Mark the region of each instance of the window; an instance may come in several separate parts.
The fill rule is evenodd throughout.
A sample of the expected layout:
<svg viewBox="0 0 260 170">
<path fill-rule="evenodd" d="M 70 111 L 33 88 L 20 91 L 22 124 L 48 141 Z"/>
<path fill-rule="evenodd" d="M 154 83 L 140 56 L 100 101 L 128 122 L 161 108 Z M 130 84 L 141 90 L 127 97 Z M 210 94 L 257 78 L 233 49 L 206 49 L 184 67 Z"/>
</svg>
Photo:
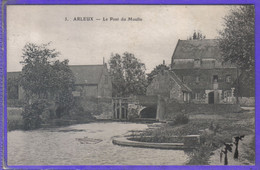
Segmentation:
<svg viewBox="0 0 260 170">
<path fill-rule="evenodd" d="M 226 81 L 227 83 L 231 83 L 231 75 L 227 75 L 226 77 Z"/>
<path fill-rule="evenodd" d="M 230 97 L 231 95 L 231 91 L 230 90 L 226 90 L 225 92 L 224 90 L 224 98 Z"/>
<path fill-rule="evenodd" d="M 217 75 L 213 75 L 213 83 L 217 83 L 218 81 L 218 76 Z"/>
<path fill-rule="evenodd" d="M 200 59 L 195 59 L 194 62 L 194 67 L 200 67 L 201 61 L 200 63 Z"/>
<path fill-rule="evenodd" d="M 200 77 L 198 76 L 196 76 L 196 83 L 199 83 L 200 81 Z"/>
</svg>

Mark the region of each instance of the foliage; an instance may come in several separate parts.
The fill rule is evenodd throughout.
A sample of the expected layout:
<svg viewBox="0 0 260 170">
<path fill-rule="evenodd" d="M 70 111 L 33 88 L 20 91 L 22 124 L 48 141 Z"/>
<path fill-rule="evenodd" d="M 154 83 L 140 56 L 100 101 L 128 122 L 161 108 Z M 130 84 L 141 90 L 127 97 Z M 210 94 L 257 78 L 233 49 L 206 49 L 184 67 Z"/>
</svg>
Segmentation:
<svg viewBox="0 0 260 170">
<path fill-rule="evenodd" d="M 22 109 L 20 108 L 14 108 L 8 107 L 7 110 L 7 130 L 10 131 L 20 129 L 24 128 L 23 127 L 23 121 L 21 113 L 22 113 Z"/>
<path fill-rule="evenodd" d="M 44 112 L 48 112 L 48 108 L 49 104 L 47 100 L 41 99 L 37 100 L 36 99 L 33 103 L 29 104 L 28 104 L 24 107 L 24 111 L 22 113 L 24 124 L 24 129 L 26 130 L 35 129 L 40 127 L 41 123 L 43 123 L 43 120 L 42 115 L 46 113 Z"/>
<path fill-rule="evenodd" d="M 174 117 L 174 121 L 172 122 L 176 125 L 181 124 L 187 124 L 189 122 L 189 118 L 188 115 L 181 113 L 178 114 Z"/>
<path fill-rule="evenodd" d="M 109 63 L 110 68 L 109 69 L 112 79 L 113 92 L 113 96 L 130 96 L 131 94 L 136 95 L 141 95 L 145 94 L 146 90 L 146 85 L 147 83 L 145 75 L 145 64 L 143 63 L 132 54 L 127 52 L 126 52 L 121 56 L 118 54 L 112 54 Z"/>
<path fill-rule="evenodd" d="M 73 74 L 68 65 L 69 60 L 60 61 L 56 59 L 59 54 L 55 49 L 48 49 L 49 44 L 38 45 L 29 43 L 24 46 L 22 58 L 24 60 L 20 62 L 24 65 L 22 71 L 20 78 L 20 82 L 22 86 L 25 91 L 25 95 L 28 100 L 47 99 L 52 100 L 56 102 L 60 105 L 69 108 L 72 102 L 72 92 L 75 79 Z"/>
<path fill-rule="evenodd" d="M 204 36 L 200 31 L 194 31 L 193 35 L 189 37 L 188 36 L 188 40 L 201 40 L 206 38 L 205 34 Z"/>
<path fill-rule="evenodd" d="M 186 165 L 207 165 L 210 163 L 208 162 L 209 160 L 211 147 L 205 144 L 202 144 L 199 148 L 195 149 L 191 152 L 188 154 L 190 158 L 188 162 L 187 161 Z"/>
<path fill-rule="evenodd" d="M 236 8 L 232 8 L 229 15 L 224 17 L 224 29 L 219 32 L 220 37 L 219 38 L 219 45 L 224 61 L 228 61 L 236 64 L 243 70 L 254 72 L 254 63 L 255 65 L 254 50 L 255 46 L 254 41 L 254 37 L 255 33 L 254 28 L 254 5 L 244 5 Z"/>
<path fill-rule="evenodd" d="M 147 74 L 147 80 L 148 86 L 156 76 L 157 75 L 161 72 L 165 70 L 170 70 L 170 67 L 167 66 L 163 64 L 159 64 L 161 65 L 157 65 L 151 72 L 152 73 Z"/>
</svg>

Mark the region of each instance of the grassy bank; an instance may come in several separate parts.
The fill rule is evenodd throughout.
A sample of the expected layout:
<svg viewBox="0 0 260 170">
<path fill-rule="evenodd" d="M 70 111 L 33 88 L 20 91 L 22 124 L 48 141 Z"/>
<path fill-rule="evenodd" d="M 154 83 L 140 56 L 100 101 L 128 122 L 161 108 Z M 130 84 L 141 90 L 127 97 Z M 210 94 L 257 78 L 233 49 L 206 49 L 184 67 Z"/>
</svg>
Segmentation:
<svg viewBox="0 0 260 170">
<path fill-rule="evenodd" d="M 7 110 L 7 125 L 8 131 L 20 129 L 22 129 L 23 125 L 23 121 L 21 113 L 22 113 L 22 108 L 14 107 L 15 108 L 8 107 Z"/>
<path fill-rule="evenodd" d="M 189 115 L 189 121 L 187 124 L 177 125 L 170 123 L 163 124 L 160 128 L 153 129 L 149 129 L 139 135 L 139 139 L 134 139 L 145 142 L 174 142 L 170 136 L 179 136 L 201 134 L 201 145 L 196 149 L 188 153 L 190 157 L 189 162 L 186 163 L 189 165 L 208 165 L 210 156 L 213 154 L 213 151 L 221 147 L 223 147 L 223 143 L 231 143 L 234 136 L 241 135 L 253 135 L 255 126 L 254 125 L 254 110 L 249 111 L 243 110 L 238 113 L 226 113 L 221 114 L 217 113 L 211 114 L 197 114 Z M 247 158 L 249 162 L 254 162 L 254 142 L 250 142 L 248 149 L 244 152 L 248 151 Z M 149 138 L 145 137 L 149 135 Z"/>
<path fill-rule="evenodd" d="M 47 128 L 54 127 L 67 126 L 69 125 L 86 123 L 93 122 L 97 120 L 89 114 L 75 114 L 73 115 L 67 115 L 57 119 L 52 119 L 42 124 L 41 127 L 49 127 Z M 17 130 L 23 130 L 24 124 L 23 118 L 22 115 L 22 108 L 20 107 L 7 107 L 7 127 L 8 131 Z"/>
</svg>

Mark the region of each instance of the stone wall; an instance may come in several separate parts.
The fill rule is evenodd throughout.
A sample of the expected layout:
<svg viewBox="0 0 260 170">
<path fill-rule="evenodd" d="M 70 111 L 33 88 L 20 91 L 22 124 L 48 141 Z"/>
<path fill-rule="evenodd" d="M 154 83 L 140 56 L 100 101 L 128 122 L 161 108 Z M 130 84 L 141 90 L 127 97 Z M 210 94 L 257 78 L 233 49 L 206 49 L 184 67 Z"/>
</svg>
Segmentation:
<svg viewBox="0 0 260 170">
<path fill-rule="evenodd" d="M 174 71 L 178 76 L 181 80 L 182 79 L 185 84 L 192 89 L 192 99 L 196 98 L 195 97 L 195 93 L 198 93 L 200 98 L 202 98 L 205 93 L 205 90 L 213 90 L 213 76 L 216 75 L 218 76 L 218 87 L 217 89 L 222 91 L 229 90 L 234 86 L 233 82 L 236 80 L 237 76 L 237 69 L 235 68 L 215 68 L 213 69 L 174 69 Z M 226 82 L 226 80 L 227 76 L 231 76 L 230 82 Z"/>
<path fill-rule="evenodd" d="M 239 112 L 241 109 L 239 105 L 235 104 L 204 104 L 186 103 L 180 103 L 176 101 L 172 100 L 170 100 L 166 103 L 164 116 L 162 116 L 160 120 L 166 120 L 171 117 L 179 113 L 192 114 L 199 114 L 197 113 L 204 114 L 202 113 L 211 114 L 222 114 L 234 112 Z"/>
<path fill-rule="evenodd" d="M 250 107 L 255 106 L 255 97 L 239 97 L 238 100 L 240 105 L 243 106 L 252 106 Z"/>
<path fill-rule="evenodd" d="M 80 103 L 84 110 L 85 111 L 90 113 L 97 118 L 102 119 L 111 119 L 113 115 L 112 108 L 112 99 L 110 98 L 103 98 L 85 97 L 81 97 L 77 99 Z"/>
</svg>

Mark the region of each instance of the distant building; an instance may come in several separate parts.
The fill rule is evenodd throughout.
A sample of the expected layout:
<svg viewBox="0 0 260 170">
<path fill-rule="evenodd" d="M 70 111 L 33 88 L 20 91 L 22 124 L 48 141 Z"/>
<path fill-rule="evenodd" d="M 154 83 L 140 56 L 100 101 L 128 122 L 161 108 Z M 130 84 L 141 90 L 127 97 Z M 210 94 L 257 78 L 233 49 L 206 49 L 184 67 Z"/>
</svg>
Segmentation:
<svg viewBox="0 0 260 170">
<path fill-rule="evenodd" d="M 146 96 L 156 96 L 158 95 L 172 99 L 174 99 L 180 102 L 190 102 L 192 90 L 184 84 L 174 72 L 165 70 L 160 73 L 153 79 L 151 83 L 147 88 Z"/>
<path fill-rule="evenodd" d="M 171 68 L 181 80 L 185 84 L 192 90 L 191 97 L 192 102 L 197 103 L 206 103 L 210 104 L 225 103 L 235 103 L 234 90 L 234 82 L 238 76 L 238 71 L 237 67 L 229 63 L 222 62 L 220 50 L 218 46 L 217 40 L 213 39 L 204 39 L 202 40 L 179 40 L 177 44 L 172 57 Z"/>
<path fill-rule="evenodd" d="M 69 66 L 72 71 L 74 74 L 76 79 L 75 84 L 75 90 L 73 93 L 74 96 L 82 96 L 97 97 L 95 98 L 102 97 L 112 97 L 112 85 L 111 78 L 110 78 L 106 64 L 102 65 L 73 65 Z M 19 76 L 22 72 L 8 72 L 7 75 L 7 81 L 13 81 L 12 86 L 7 87 L 8 100 L 9 99 L 23 99 L 24 97 L 23 90 L 22 88 L 17 81 Z"/>
<path fill-rule="evenodd" d="M 110 76 L 106 65 L 71 65 L 70 68 L 74 74 L 76 78 L 74 95 L 76 95 L 80 94 L 81 96 L 102 97 L 112 97 L 112 84 Z"/>
</svg>

